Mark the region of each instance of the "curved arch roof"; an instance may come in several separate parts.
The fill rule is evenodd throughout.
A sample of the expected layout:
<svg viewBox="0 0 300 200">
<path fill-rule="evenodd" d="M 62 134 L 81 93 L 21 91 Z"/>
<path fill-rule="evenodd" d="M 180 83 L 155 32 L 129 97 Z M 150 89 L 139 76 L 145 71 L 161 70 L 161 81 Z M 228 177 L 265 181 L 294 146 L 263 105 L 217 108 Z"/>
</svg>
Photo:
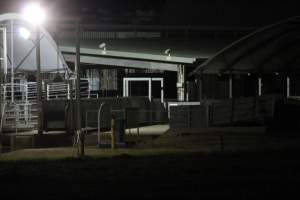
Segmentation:
<svg viewBox="0 0 300 200">
<path fill-rule="evenodd" d="M 30 39 L 27 40 L 21 37 L 18 32 L 21 27 L 28 29 L 34 36 L 34 27 L 30 24 L 24 20 L 20 14 L 12 13 L 9 13 L 0 15 L 0 26 L 6 27 L 7 35 L 7 47 L 8 67 L 9 69 L 13 65 L 15 71 L 36 71 L 36 54 L 34 40 Z M 41 27 L 40 41 L 41 51 L 41 71 L 46 72 L 67 70 L 68 69 L 65 61 L 55 42 L 47 30 Z M 13 54 L 11 50 L 12 48 L 11 42 L 13 38 Z M 3 48 L 3 44 L 1 44 L 1 49 Z M 12 57 L 14 58 L 12 63 Z M 13 29 L 13 34 L 11 33 Z"/>
<path fill-rule="evenodd" d="M 194 75 L 204 73 L 208 73 L 212 74 L 217 73 L 272 73 L 276 72 L 289 73 L 295 73 L 300 72 L 300 17 L 294 17 L 268 26 L 258 30 L 244 37 L 228 46 L 220 51 L 215 55 L 197 67 L 190 75 Z"/>
</svg>

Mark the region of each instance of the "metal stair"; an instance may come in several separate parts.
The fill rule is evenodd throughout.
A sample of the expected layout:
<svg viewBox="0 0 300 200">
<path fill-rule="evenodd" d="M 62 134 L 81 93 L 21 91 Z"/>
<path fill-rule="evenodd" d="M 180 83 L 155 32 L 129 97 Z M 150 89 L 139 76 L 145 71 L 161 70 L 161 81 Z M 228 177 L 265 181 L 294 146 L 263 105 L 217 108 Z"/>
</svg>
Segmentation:
<svg viewBox="0 0 300 200">
<path fill-rule="evenodd" d="M 37 118 L 38 120 L 37 108 L 36 103 L 30 102 L 23 102 L 19 101 L 21 102 L 8 103 L 5 107 L 3 119 L 3 130 L 6 131 L 16 131 L 19 129 L 33 129 L 37 127 Z"/>
<path fill-rule="evenodd" d="M 29 83 L 25 84 L 16 84 L 14 87 L 14 97 L 12 102 L 10 83 L 3 86 L 3 96 L 2 98 L 4 101 L 2 108 L 2 112 L 1 127 L 3 131 L 8 132 L 16 132 L 19 130 L 31 130 L 36 128 L 38 123 L 37 124 L 38 118 L 37 100 L 36 93 L 36 83 Z"/>
</svg>

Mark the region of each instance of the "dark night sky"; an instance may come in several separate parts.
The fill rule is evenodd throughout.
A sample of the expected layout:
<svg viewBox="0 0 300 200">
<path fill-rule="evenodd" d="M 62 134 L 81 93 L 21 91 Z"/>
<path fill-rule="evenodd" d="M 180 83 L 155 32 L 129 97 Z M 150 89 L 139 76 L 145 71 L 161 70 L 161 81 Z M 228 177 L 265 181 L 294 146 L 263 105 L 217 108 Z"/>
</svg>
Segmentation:
<svg viewBox="0 0 300 200">
<path fill-rule="evenodd" d="M 58 16 L 73 15 L 82 15 L 88 22 L 104 24 L 162 24 L 181 25 L 220 26 L 224 27 L 229 26 L 240 26 L 244 27 L 251 26 L 261 26 L 269 24 L 288 17 L 295 16 L 300 14 L 296 1 L 284 0 L 286 1 L 253 1 L 223 0 L 185 0 L 183 1 L 167 0 L 82 0 L 42 0 L 41 2 L 48 8 L 48 12 L 52 15 Z M 0 0 L 0 12 L 20 11 L 23 5 L 29 1 L 23 0 Z"/>
</svg>

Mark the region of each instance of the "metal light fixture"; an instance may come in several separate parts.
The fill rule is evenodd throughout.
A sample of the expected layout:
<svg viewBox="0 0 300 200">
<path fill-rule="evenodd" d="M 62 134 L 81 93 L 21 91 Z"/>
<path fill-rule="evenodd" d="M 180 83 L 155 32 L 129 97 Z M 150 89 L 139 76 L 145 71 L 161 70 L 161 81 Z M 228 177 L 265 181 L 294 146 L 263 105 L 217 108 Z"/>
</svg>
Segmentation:
<svg viewBox="0 0 300 200">
<path fill-rule="evenodd" d="M 167 55 L 167 59 L 166 57 L 167 60 L 171 60 L 171 49 L 167 48 L 169 49 L 167 49 L 163 52 Z"/>
<path fill-rule="evenodd" d="M 100 44 L 99 47 L 101 50 L 102 48 L 102 54 L 106 54 L 106 42 L 105 44 L 104 42 Z"/>
</svg>

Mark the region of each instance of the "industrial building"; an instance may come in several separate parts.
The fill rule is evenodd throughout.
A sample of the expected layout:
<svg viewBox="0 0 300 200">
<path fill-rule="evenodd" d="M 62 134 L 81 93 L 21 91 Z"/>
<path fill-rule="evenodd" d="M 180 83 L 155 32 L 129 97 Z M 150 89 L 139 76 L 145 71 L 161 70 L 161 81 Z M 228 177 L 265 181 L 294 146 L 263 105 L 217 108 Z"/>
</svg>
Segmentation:
<svg viewBox="0 0 300 200">
<path fill-rule="evenodd" d="M 103 26 L 68 23 L 61 24 L 50 32 L 41 27 L 39 31 L 19 14 L 0 14 L 1 29 L 1 131 L 17 133 L 26 130 L 36 130 L 40 133 L 51 130 L 63 130 L 70 134 L 78 128 L 74 122 L 80 104 L 80 128 L 95 128 L 99 127 L 109 129 L 111 113 L 118 113 L 125 117 L 127 128 L 158 123 L 170 123 L 172 127 L 203 127 L 248 124 L 264 125 L 266 121 L 273 119 L 276 100 L 297 95 L 297 39 L 298 18 L 289 19 L 248 34 L 253 29 L 215 29 L 199 27 L 171 26 L 167 27 L 157 26 Z M 100 120 L 98 113 L 102 104 L 108 104 Z M 80 77 L 79 91 L 76 91 L 76 77 Z"/>
</svg>

